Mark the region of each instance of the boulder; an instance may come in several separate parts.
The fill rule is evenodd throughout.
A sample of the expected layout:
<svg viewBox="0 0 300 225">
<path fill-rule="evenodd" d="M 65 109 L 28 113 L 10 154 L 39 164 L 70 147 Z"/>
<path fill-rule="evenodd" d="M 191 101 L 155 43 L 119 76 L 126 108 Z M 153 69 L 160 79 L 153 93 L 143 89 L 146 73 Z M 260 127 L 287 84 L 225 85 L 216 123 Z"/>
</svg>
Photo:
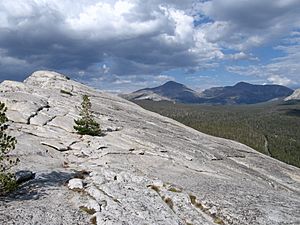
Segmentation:
<svg viewBox="0 0 300 225">
<path fill-rule="evenodd" d="M 69 189 L 74 190 L 72 189 L 81 190 L 83 189 L 83 183 L 82 179 L 76 178 L 72 178 L 74 179 L 69 180 L 68 185 Z"/>
</svg>

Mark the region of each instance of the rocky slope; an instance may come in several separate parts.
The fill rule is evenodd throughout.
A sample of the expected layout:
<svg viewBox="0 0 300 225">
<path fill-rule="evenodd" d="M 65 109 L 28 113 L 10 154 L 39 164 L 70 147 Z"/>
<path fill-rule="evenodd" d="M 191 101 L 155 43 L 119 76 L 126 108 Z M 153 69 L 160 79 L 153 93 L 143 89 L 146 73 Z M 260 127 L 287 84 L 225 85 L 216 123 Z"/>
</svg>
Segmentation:
<svg viewBox="0 0 300 225">
<path fill-rule="evenodd" d="M 9 109 L 7 114 L 11 122 L 10 131 L 19 141 L 13 153 L 19 156 L 21 163 L 17 166 L 16 170 L 30 170 L 36 173 L 35 179 L 25 182 L 18 191 L 0 200 L 0 218 L 1 224 L 99 224 L 195 224 L 300 224 L 300 169 L 288 165 L 261 154 L 246 146 L 236 142 L 203 134 L 174 121 L 143 109 L 136 105 L 116 96 L 102 93 L 68 79 L 56 72 L 40 71 L 31 75 L 24 83 L 5 81 L 0 85 L 0 101 L 5 102 Z M 101 137 L 79 136 L 73 129 L 73 120 L 78 117 L 82 94 L 90 95 L 95 117 L 102 125 L 105 135 Z"/>
<path fill-rule="evenodd" d="M 285 101 L 294 100 L 300 100 L 300 89 L 296 89 L 292 94 L 293 95 L 291 95 L 286 98 L 285 97 Z"/>
</svg>

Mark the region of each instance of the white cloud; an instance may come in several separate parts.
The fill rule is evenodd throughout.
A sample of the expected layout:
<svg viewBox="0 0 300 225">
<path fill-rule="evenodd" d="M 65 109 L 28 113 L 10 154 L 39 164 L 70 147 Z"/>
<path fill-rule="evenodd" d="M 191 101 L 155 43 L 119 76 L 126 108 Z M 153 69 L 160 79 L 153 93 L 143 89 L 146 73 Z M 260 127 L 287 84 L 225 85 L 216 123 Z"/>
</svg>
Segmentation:
<svg viewBox="0 0 300 225">
<path fill-rule="evenodd" d="M 246 0 L 242 1 L 238 0 L 213 0 L 211 1 L 206 1 L 198 6 L 202 14 L 213 20 L 213 21 L 204 25 L 207 39 L 214 42 L 219 42 L 224 46 L 240 50 L 244 50 L 259 46 L 269 41 L 286 35 L 286 32 L 292 31 L 294 29 L 300 28 L 300 1 L 296 0 Z"/>
<path fill-rule="evenodd" d="M 140 35 L 150 35 L 157 32 L 159 30 L 164 28 L 164 21 L 161 19 L 162 15 L 160 11 L 153 12 L 153 17 L 146 20 L 140 20 L 136 14 L 137 18 L 132 18 L 132 13 L 139 13 L 134 11 L 136 11 L 137 1 L 122 1 L 120 0 L 113 3 L 99 2 L 82 8 L 82 11 L 77 16 L 70 16 L 65 19 L 66 24 L 75 34 L 79 34 L 85 37 L 99 41 L 113 38 L 119 40 L 138 37 Z"/>
<path fill-rule="evenodd" d="M 193 33 L 194 35 L 193 17 L 187 15 L 184 11 L 175 9 L 173 8 L 169 8 L 161 6 L 160 8 L 163 10 L 166 16 L 172 24 L 173 28 L 173 32 L 169 33 L 163 33 L 161 36 L 167 43 L 172 44 L 174 43 L 191 44 L 193 43 Z"/>
<path fill-rule="evenodd" d="M 269 77 L 268 76 L 267 80 L 272 83 L 275 84 L 284 85 L 288 85 L 292 84 L 292 81 L 286 77 L 284 77 L 277 75 L 273 75 Z"/>
<path fill-rule="evenodd" d="M 250 54 L 246 54 L 245 52 L 237 52 L 239 53 L 230 54 L 226 55 L 228 59 L 237 60 L 247 60 L 258 61 L 260 60 L 256 57 L 254 57 Z"/>
<path fill-rule="evenodd" d="M 273 49 L 283 52 L 284 56 L 273 58 L 271 62 L 263 64 L 258 65 L 242 66 L 227 66 L 227 70 L 230 72 L 239 74 L 241 75 L 259 77 L 264 78 L 268 81 L 272 83 L 287 85 L 296 84 L 300 84 L 300 66 L 299 62 L 300 56 L 300 47 L 299 34 L 295 34 L 291 37 L 285 40 L 286 45 L 277 46 Z"/>
</svg>

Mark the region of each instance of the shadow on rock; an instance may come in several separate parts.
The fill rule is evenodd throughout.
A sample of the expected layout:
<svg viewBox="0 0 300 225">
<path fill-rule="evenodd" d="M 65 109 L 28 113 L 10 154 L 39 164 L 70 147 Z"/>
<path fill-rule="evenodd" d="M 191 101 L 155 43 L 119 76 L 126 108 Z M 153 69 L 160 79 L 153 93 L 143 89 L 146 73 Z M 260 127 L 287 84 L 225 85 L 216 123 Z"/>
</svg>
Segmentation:
<svg viewBox="0 0 300 225">
<path fill-rule="evenodd" d="M 43 196 L 48 195 L 47 191 L 60 188 L 60 186 L 61 186 L 65 185 L 68 180 L 75 176 L 76 173 L 68 172 L 57 171 L 53 171 L 49 173 L 40 173 L 36 174 L 35 179 L 33 179 L 21 184 L 20 185 L 17 190 L 13 192 L 6 196 L 2 196 L 0 197 L 0 201 L 8 202 L 13 201 L 36 200 L 43 197 Z"/>
</svg>

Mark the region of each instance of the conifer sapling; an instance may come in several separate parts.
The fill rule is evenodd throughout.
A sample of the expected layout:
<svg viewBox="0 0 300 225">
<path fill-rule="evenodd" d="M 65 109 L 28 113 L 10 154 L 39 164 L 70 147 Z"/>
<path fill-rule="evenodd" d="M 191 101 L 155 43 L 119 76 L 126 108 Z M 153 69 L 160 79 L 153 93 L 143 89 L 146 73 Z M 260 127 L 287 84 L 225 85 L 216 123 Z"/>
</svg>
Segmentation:
<svg viewBox="0 0 300 225">
<path fill-rule="evenodd" d="M 9 153 L 14 149 L 17 142 L 15 138 L 5 133 L 8 126 L 6 123 L 8 120 L 5 113 L 7 109 L 5 106 L 5 104 L 0 102 L 0 195 L 4 194 L 15 189 L 17 185 L 15 179 L 15 177 L 13 173 L 9 172 L 9 170 L 12 166 L 16 165 L 19 160 L 18 158 L 14 159 L 12 157 Z"/>
<path fill-rule="evenodd" d="M 101 130 L 100 126 L 95 120 L 92 115 L 91 110 L 91 106 L 92 106 L 89 98 L 87 95 L 83 95 L 83 100 L 81 104 L 81 110 L 80 114 L 81 118 L 77 120 L 74 120 L 75 124 L 74 128 L 79 134 L 84 135 L 98 136 L 101 135 Z"/>
</svg>

